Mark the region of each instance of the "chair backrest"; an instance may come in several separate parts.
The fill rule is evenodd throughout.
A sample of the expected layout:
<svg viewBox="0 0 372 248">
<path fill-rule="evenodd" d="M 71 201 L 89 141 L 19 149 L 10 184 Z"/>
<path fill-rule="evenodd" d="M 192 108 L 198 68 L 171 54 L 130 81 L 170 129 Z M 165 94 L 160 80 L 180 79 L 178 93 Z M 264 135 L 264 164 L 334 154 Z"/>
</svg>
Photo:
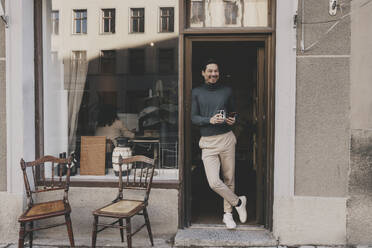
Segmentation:
<svg viewBox="0 0 372 248">
<path fill-rule="evenodd" d="M 64 190 L 63 200 L 68 203 L 68 194 L 70 178 L 70 171 L 72 158 L 59 158 L 47 155 L 40 158 L 34 161 L 26 162 L 22 159 L 21 159 L 20 163 L 23 174 L 24 181 L 27 195 L 28 203 L 28 207 L 31 207 L 33 204 L 33 194 L 50 191 Z M 65 175 L 63 174 L 65 165 L 67 167 L 67 171 Z M 34 189 L 31 188 L 32 185 Z M 28 170 L 26 169 L 31 168 Z"/>
<path fill-rule="evenodd" d="M 143 190 L 145 193 L 144 201 L 147 202 L 150 192 L 155 169 L 155 160 L 142 155 L 138 155 L 123 159 L 120 155 L 119 160 L 119 193 L 118 198 L 123 200 L 123 189 Z M 130 170 L 130 174 L 128 170 L 126 174 L 127 175 L 123 175 L 122 164 L 126 168 Z"/>
</svg>

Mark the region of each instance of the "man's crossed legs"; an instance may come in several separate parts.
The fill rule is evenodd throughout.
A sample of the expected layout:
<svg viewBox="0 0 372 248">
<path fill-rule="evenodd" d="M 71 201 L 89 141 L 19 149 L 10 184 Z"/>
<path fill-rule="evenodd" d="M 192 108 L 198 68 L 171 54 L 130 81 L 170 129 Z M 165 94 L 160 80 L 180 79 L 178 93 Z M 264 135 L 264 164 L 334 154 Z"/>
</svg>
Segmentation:
<svg viewBox="0 0 372 248">
<path fill-rule="evenodd" d="M 234 229 L 236 225 L 233 219 L 232 214 L 233 206 L 238 211 L 240 222 L 245 223 L 247 218 L 246 205 L 246 197 L 242 196 L 238 197 L 234 192 L 235 186 L 235 151 L 236 139 L 232 131 L 224 134 L 212 136 L 202 137 L 200 140 L 199 145 L 202 150 L 202 157 L 208 182 L 211 188 L 224 199 L 224 213 L 223 221 L 229 229 Z M 223 180 L 221 180 L 219 174 L 222 168 Z"/>
</svg>

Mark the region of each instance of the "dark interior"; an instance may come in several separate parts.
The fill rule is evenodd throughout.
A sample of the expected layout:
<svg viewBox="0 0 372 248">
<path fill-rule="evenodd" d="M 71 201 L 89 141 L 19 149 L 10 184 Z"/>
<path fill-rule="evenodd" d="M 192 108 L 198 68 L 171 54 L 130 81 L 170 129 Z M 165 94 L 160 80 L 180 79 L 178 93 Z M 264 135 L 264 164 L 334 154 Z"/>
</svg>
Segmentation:
<svg viewBox="0 0 372 248">
<path fill-rule="evenodd" d="M 254 154 L 254 137 L 257 131 L 255 116 L 255 111 L 257 103 L 257 48 L 260 44 L 245 41 L 233 42 L 217 42 L 193 42 L 192 51 L 192 76 L 193 88 L 204 82 L 201 76 L 201 66 L 204 61 L 209 58 L 213 58 L 219 62 L 220 79 L 223 83 L 232 87 L 234 93 L 236 109 L 238 113 L 238 121 L 233 130 L 237 138 L 236 155 L 236 169 L 235 192 L 239 195 L 246 195 L 248 200 L 247 206 L 248 216 L 248 220 L 245 224 L 259 224 L 256 222 L 257 194 L 257 179 L 256 173 L 258 164 Z M 202 160 L 201 159 L 201 151 L 198 145 L 200 137 L 199 131 L 197 127 L 193 125 L 192 135 L 191 198 L 191 222 L 194 224 L 222 224 L 223 208 L 223 199 L 213 191 L 209 187 L 205 174 Z M 234 219 L 239 225 L 238 216 L 234 210 Z"/>
</svg>

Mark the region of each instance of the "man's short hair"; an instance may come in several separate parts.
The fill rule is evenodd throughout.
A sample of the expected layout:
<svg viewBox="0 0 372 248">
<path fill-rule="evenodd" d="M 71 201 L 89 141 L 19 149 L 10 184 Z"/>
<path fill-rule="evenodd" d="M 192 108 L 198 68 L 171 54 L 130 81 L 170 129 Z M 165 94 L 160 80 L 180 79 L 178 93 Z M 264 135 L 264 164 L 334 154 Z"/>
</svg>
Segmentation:
<svg viewBox="0 0 372 248">
<path fill-rule="evenodd" d="M 219 66 L 218 62 L 214 59 L 212 58 L 210 58 L 206 60 L 202 65 L 202 71 L 205 71 L 207 66 L 207 65 L 212 64 L 216 64 L 219 68 Z"/>
</svg>

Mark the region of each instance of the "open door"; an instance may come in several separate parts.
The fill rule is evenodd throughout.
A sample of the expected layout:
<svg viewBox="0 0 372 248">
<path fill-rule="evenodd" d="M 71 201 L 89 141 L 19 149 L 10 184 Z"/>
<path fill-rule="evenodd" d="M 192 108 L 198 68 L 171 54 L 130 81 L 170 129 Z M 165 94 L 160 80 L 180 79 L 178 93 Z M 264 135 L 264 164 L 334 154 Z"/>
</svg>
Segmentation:
<svg viewBox="0 0 372 248">
<path fill-rule="evenodd" d="M 239 195 L 246 195 L 248 199 L 247 207 L 248 215 L 247 225 L 263 225 L 267 226 L 268 208 L 273 203 L 266 196 L 267 189 L 272 184 L 267 177 L 266 148 L 267 142 L 266 127 L 266 86 L 265 44 L 264 42 L 224 37 L 224 39 L 194 37 L 186 39 L 185 52 L 186 56 L 185 65 L 185 93 L 186 106 L 190 106 L 192 88 L 204 83 L 201 76 L 201 65 L 207 58 L 214 58 L 219 62 L 220 80 L 233 89 L 236 108 L 239 114 L 238 121 L 233 130 L 237 138 L 236 153 L 236 179 L 235 192 Z M 191 124 L 190 109 L 186 107 L 185 128 L 185 196 L 185 221 L 186 225 L 199 224 L 208 224 L 217 225 L 222 224 L 223 202 L 222 198 L 210 189 L 207 182 L 201 157 L 201 153 L 198 143 L 200 136 L 198 128 Z M 237 215 L 233 219 L 238 220 Z"/>
</svg>

